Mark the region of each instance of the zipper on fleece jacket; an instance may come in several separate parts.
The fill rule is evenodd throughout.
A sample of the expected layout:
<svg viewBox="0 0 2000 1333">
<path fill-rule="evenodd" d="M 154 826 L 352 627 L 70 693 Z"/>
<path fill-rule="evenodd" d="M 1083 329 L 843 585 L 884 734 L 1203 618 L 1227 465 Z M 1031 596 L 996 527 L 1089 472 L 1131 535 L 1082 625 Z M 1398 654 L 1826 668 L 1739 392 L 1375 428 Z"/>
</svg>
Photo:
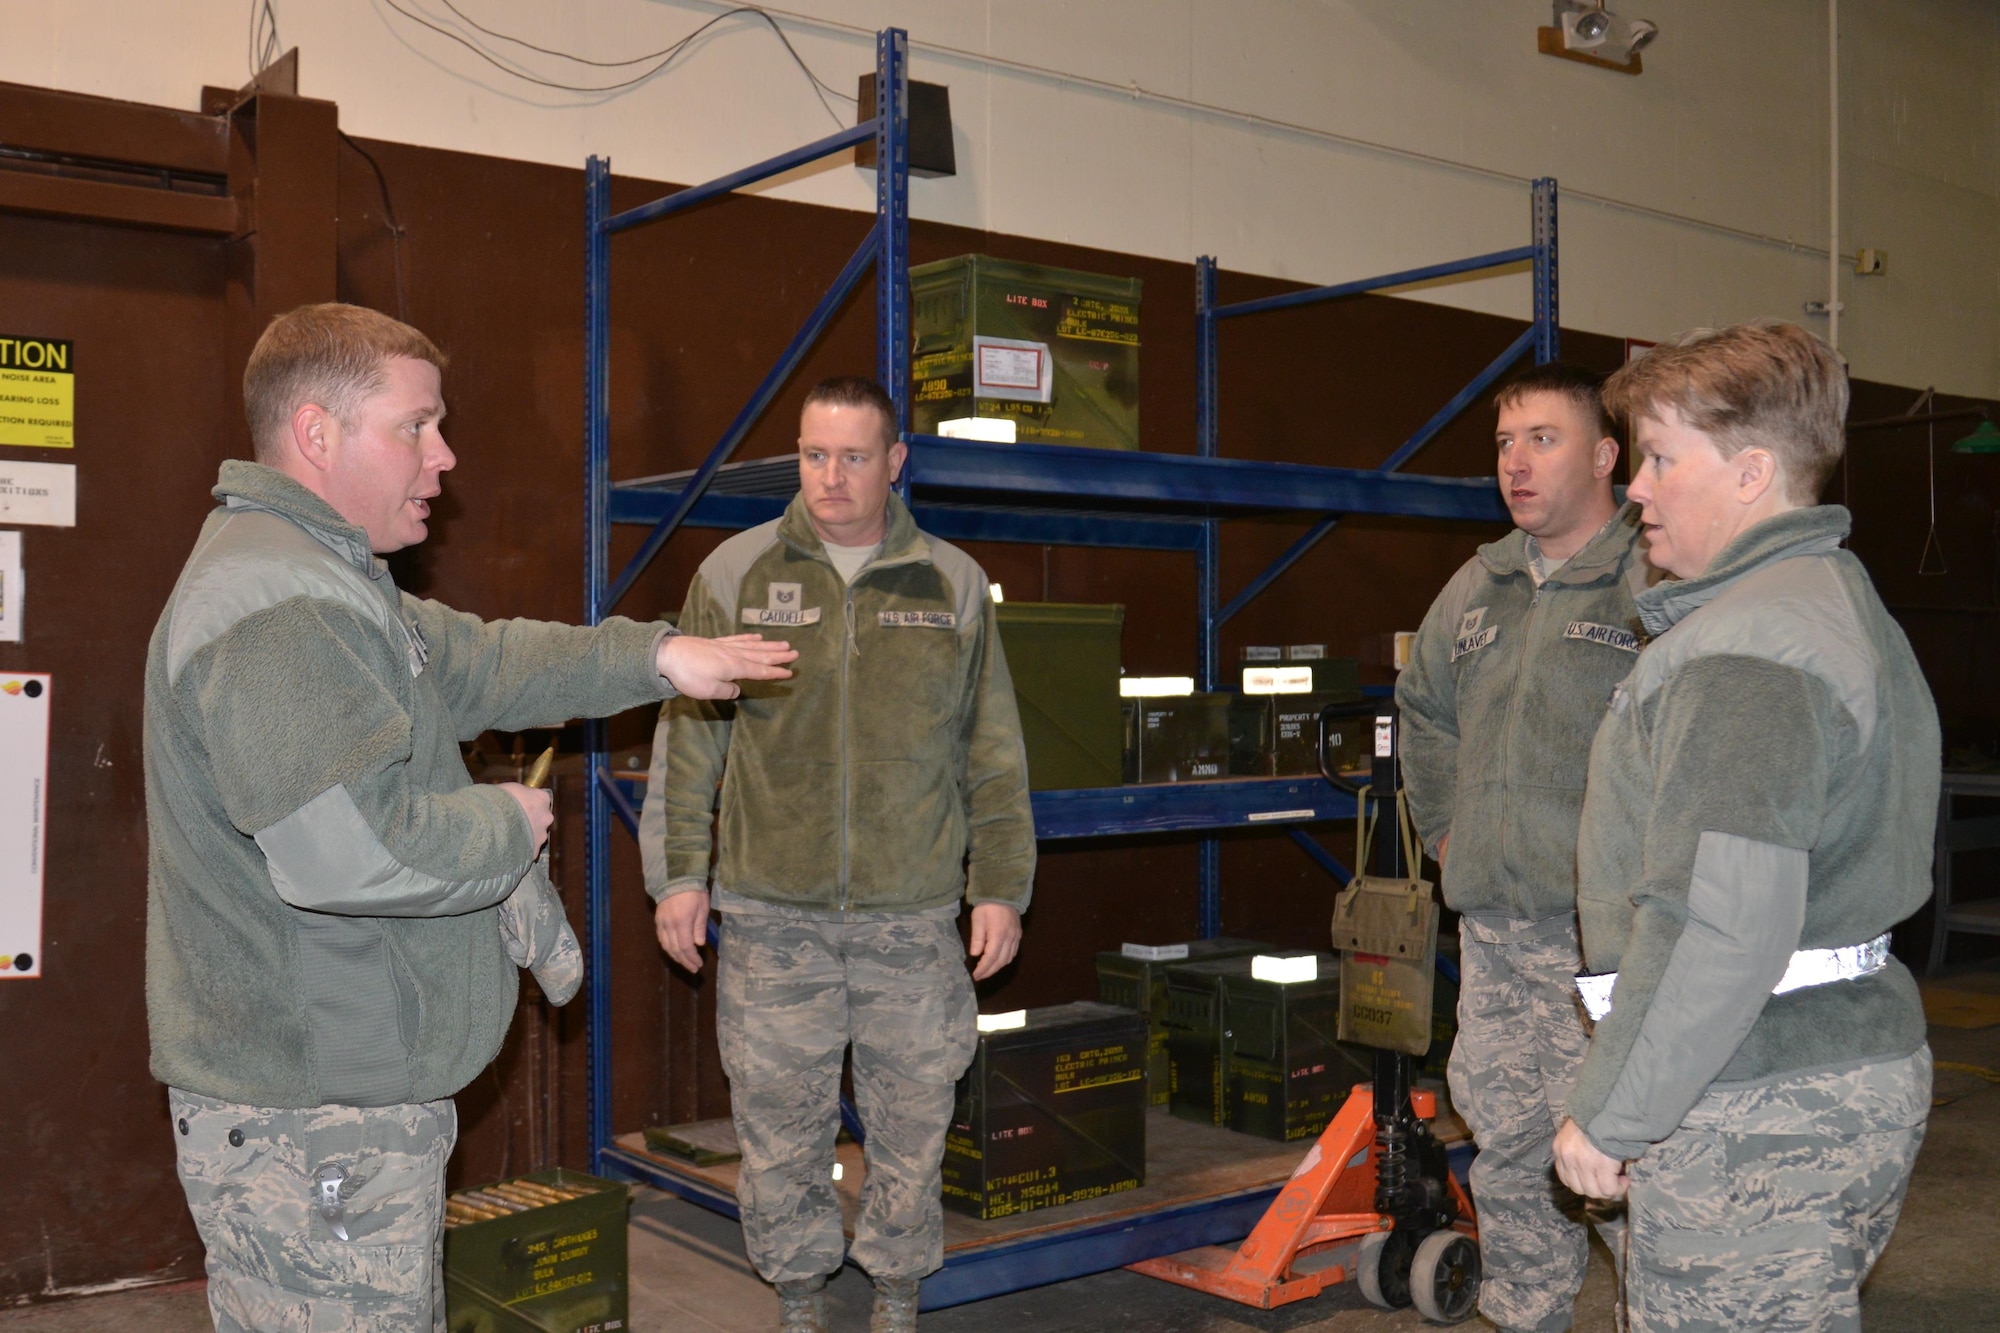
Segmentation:
<svg viewBox="0 0 2000 1333">
<path fill-rule="evenodd" d="M 1538 618 L 1545 581 L 1534 586 L 1526 618 L 1521 622 L 1520 651 L 1516 656 L 1514 679 L 1510 687 L 1506 717 L 1502 740 L 1499 826 L 1501 866 L 1507 876 L 1513 911 L 1517 917 L 1526 917 L 1527 908 L 1511 868 L 1508 844 L 1510 783 L 1513 739 L 1520 708 L 1520 693 L 1528 655 L 1538 643 L 1532 630 Z M 1532 571 L 1526 574 L 1533 581 Z"/>
<path fill-rule="evenodd" d="M 854 587 L 865 571 L 857 570 L 854 581 L 845 582 L 844 618 L 848 650 L 840 653 L 841 665 L 839 681 L 841 823 L 840 874 L 840 911 L 849 911 L 851 893 L 849 866 L 850 848 L 850 826 L 849 734 L 850 726 L 849 690 L 850 657 L 860 655 L 854 616 Z"/>
<path fill-rule="evenodd" d="M 839 692 L 841 828 L 840 839 L 840 912 L 849 911 L 851 903 L 850 863 L 851 791 L 849 778 L 850 688 L 850 658 L 860 656 L 854 601 L 856 588 L 864 577 L 877 570 L 913 563 L 931 563 L 926 555 L 905 555 L 889 561 L 872 559 L 855 572 L 853 580 L 844 580 L 844 623 L 848 651 L 840 652 Z M 822 550 L 816 558 L 840 580 L 840 572 Z M 809 558 L 815 554 L 787 540 L 787 544 Z"/>
</svg>

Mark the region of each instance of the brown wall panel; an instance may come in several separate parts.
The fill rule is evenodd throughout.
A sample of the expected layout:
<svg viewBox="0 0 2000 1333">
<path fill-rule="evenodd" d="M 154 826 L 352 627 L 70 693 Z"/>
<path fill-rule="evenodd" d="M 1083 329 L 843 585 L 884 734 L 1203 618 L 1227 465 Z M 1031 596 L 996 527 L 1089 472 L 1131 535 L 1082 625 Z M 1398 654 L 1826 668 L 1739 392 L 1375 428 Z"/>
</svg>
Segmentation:
<svg viewBox="0 0 2000 1333">
<path fill-rule="evenodd" d="M 223 449 L 215 411 L 228 377 L 221 241 L 0 215 L 0 320 L 6 332 L 75 340 L 77 425 L 75 449 L 4 449 L 6 459 L 78 466 L 78 526 L 24 528 L 26 643 L 0 645 L 0 669 L 52 672 L 52 741 L 42 978 L 0 982 L 1 1062 L 11 1075 L 0 1204 L 0 1299 L 140 1275 L 191 1276 L 200 1260 L 173 1170 L 163 1091 L 148 1074 L 144 968 L 146 846 L 141 751 L 142 665 L 153 625 L 204 514 Z"/>
</svg>

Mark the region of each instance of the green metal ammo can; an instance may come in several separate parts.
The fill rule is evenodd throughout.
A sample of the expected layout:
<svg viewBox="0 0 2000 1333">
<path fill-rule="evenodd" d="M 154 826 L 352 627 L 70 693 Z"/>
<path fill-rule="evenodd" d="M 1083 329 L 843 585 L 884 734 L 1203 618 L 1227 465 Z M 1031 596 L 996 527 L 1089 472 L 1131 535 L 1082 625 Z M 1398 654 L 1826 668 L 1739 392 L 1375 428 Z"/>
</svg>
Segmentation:
<svg viewBox="0 0 2000 1333">
<path fill-rule="evenodd" d="M 996 619 L 1014 687 L 1028 759 L 1030 787 L 1033 791 L 1120 786 L 1123 736 L 1118 688 L 1124 606 L 1005 602 L 995 605 Z"/>
<path fill-rule="evenodd" d="M 1223 1121 L 1232 1129 L 1270 1139 L 1285 1141 L 1315 1137 L 1323 1130 L 1355 1084 L 1372 1078 L 1372 1057 L 1368 1048 L 1337 1042 L 1340 957 L 1330 953 L 1318 953 L 1316 981 L 1280 982 L 1255 979 L 1248 968 L 1221 977 L 1225 1018 Z"/>
<path fill-rule="evenodd" d="M 911 405 L 913 430 L 936 435 L 941 422 L 972 417 L 1013 421 L 1018 443 L 1139 449 L 1138 403 L 1140 280 L 969 255 L 909 269 L 914 344 Z"/>
<path fill-rule="evenodd" d="M 959 1083 L 942 1165 L 943 1206 L 984 1221 L 1138 1188 L 1145 1179 L 1145 1085 L 1146 1018 L 1131 1010 L 1086 1001 L 1028 1011 L 1023 1028 L 981 1034 L 973 1063 Z"/>
<path fill-rule="evenodd" d="M 1189 962 L 1248 955 L 1269 950 L 1271 946 L 1257 941 L 1228 938 L 1216 938 L 1154 948 L 1153 952 L 1179 951 L 1177 958 L 1135 956 L 1120 950 L 1101 951 L 1095 956 L 1100 1001 L 1145 1013 L 1149 1020 L 1147 1071 L 1150 1106 L 1168 1106 L 1170 1082 L 1167 1049 L 1167 968 Z"/>
<path fill-rule="evenodd" d="M 443 1260 L 449 1333 L 592 1333 L 625 1328 L 628 1318 L 627 1226 L 628 1188 L 625 1184 L 559 1167 L 448 1197 Z M 467 1206 L 486 1216 L 471 1219 Z"/>
</svg>

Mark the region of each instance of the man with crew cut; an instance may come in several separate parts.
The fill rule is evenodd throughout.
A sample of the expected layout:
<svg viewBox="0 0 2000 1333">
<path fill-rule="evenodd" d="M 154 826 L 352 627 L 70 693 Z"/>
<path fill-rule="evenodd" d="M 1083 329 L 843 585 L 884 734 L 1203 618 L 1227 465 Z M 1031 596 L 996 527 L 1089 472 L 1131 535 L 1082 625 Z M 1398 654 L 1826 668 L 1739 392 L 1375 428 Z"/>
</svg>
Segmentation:
<svg viewBox="0 0 2000 1333">
<path fill-rule="evenodd" d="M 727 539 L 699 569 L 679 625 L 698 635 L 753 627 L 786 637 L 800 649 L 795 677 L 722 707 L 676 700 L 663 709 L 641 829 L 661 946 L 680 965 L 696 971 L 712 905 L 721 911 L 716 1027 L 743 1161 L 738 1188 L 749 1257 L 780 1297 L 779 1327 L 789 1333 L 825 1333 L 824 1282 L 849 1256 L 874 1279 L 876 1333 L 914 1329 L 920 1279 L 942 1265 L 941 1161 L 956 1085 L 976 1047 L 975 981 L 994 974 L 1015 957 L 1037 857 L 1019 719 L 985 574 L 963 551 L 921 531 L 892 487 L 905 459 L 891 398 L 873 381 L 851 377 L 823 381 L 808 394 L 799 423 L 800 493 L 780 518 Z M 843 1056 L 849 1048 L 867 1170 L 852 1250 L 846 1246 L 832 1176 Z M 970 911 L 970 978 L 954 921 L 963 903 Z"/>
<path fill-rule="evenodd" d="M 1572 982 L 1578 969 L 1576 842 L 1591 741 L 1611 689 L 1630 670 L 1639 650 L 1634 596 L 1650 578 L 1635 510 L 1614 497 L 1612 475 L 1620 449 L 1600 400 L 1601 375 L 1559 362 L 1533 368 L 1506 385 L 1495 397 L 1498 482 L 1516 529 L 1480 550 L 1448 583 L 1423 621 L 1411 664 L 1399 678 L 1404 778 L 1418 834 L 1441 865 L 1444 902 L 1461 915 L 1459 1027 L 1448 1071 L 1453 1103 L 1480 1145 L 1469 1176 L 1481 1231 L 1481 1314 L 1509 1333 L 1560 1333 L 1570 1327 L 1589 1252 L 1581 1201 L 1561 1190 L 1551 1174 L 1553 1142 L 1587 1039 Z M 1623 1244 L 1620 1222 L 1595 1216 L 1615 1254 Z"/>
</svg>

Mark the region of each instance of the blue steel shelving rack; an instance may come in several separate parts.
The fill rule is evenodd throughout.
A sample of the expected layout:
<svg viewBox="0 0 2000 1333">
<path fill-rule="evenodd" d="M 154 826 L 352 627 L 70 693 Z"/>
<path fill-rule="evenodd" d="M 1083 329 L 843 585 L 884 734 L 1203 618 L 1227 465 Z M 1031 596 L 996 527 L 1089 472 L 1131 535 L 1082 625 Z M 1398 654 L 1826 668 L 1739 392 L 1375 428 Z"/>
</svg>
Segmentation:
<svg viewBox="0 0 2000 1333">
<path fill-rule="evenodd" d="M 740 529 L 778 516 L 797 486 L 791 458 L 732 464 L 731 456 L 872 264 L 877 278 L 877 374 L 891 389 L 910 456 L 898 488 L 925 528 L 944 538 L 1187 551 L 1197 560 L 1198 682 L 1204 690 L 1219 683 L 1219 628 L 1351 513 L 1471 520 L 1505 519 L 1493 480 L 1404 475 L 1401 466 L 1526 352 L 1542 363 L 1557 356 L 1556 188 L 1547 178 L 1533 186 L 1533 240 L 1529 245 L 1428 267 L 1232 305 L 1217 304 L 1215 259 L 1197 260 L 1197 456 L 990 443 L 909 434 L 907 36 L 897 28 L 877 34 L 877 117 L 800 148 L 623 212 L 611 212 L 609 161 L 592 156 L 586 167 L 586 619 L 600 623 L 680 525 Z M 872 140 L 877 150 L 877 210 L 867 235 L 707 458 L 694 471 L 613 484 L 609 480 L 609 241 L 612 236 Z M 1377 469 L 1345 469 L 1221 458 L 1217 431 L 1220 320 L 1525 263 L 1533 268 L 1534 314 L 1530 327 Z M 1024 1237 L 956 1257 L 924 1284 L 926 1309 L 989 1296 L 1245 1235 L 1276 1192 L 1273 1187 Z M 1353 800 L 1319 779 L 1281 778 L 1034 793 L 1037 836 L 1048 839 L 1269 827 L 1285 829 L 1319 864 L 1344 881 L 1349 872 L 1302 830 L 1308 823 L 1353 816 Z M 610 769 L 602 723 L 586 727 L 586 825 L 589 1142 L 594 1170 L 664 1188 L 734 1217 L 734 1198 L 615 1146 L 610 1119 L 609 836 L 613 819 L 637 832 L 629 789 Z M 1220 528 L 1224 519 L 1299 513 L 1320 515 L 1312 529 L 1225 605 L 1219 595 Z M 1199 931 L 1205 937 L 1220 933 L 1220 841 L 1201 840 Z M 609 528 L 612 523 L 647 524 L 647 538 L 615 579 L 608 573 Z"/>
</svg>

